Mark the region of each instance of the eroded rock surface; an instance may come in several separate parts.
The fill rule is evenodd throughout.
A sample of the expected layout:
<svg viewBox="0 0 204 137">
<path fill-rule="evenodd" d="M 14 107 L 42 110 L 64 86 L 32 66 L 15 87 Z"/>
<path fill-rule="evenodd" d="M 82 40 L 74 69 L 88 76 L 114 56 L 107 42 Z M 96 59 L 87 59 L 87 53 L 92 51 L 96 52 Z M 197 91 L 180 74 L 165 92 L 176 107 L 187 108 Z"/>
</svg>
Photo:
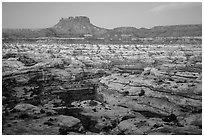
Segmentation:
<svg viewBox="0 0 204 137">
<path fill-rule="evenodd" d="M 99 134 L 103 135 L 114 134 L 126 134 L 130 135 L 137 134 L 143 135 L 150 134 L 202 134 L 202 56 L 201 45 L 176 44 L 164 45 L 129 45 L 75 44 L 71 44 L 44 42 L 10 43 L 3 43 L 2 78 L 2 96 L 3 134 L 40 134 L 44 135 L 49 134 L 85 134 L 90 135 Z"/>
</svg>

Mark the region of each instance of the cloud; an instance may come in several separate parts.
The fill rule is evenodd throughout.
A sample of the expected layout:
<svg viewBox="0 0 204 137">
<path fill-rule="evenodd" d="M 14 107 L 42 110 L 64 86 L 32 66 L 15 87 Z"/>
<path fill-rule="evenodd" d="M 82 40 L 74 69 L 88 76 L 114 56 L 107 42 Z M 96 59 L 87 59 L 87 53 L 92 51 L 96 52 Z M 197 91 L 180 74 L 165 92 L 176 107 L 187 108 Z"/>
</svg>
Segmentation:
<svg viewBox="0 0 204 137">
<path fill-rule="evenodd" d="M 170 10 L 175 10 L 187 8 L 198 6 L 200 6 L 203 4 L 196 2 L 192 3 L 188 2 L 183 3 L 185 2 L 175 2 L 173 3 L 167 3 L 160 5 L 158 5 L 154 7 L 151 9 L 150 10 L 150 11 L 157 12 L 165 11 Z"/>
</svg>

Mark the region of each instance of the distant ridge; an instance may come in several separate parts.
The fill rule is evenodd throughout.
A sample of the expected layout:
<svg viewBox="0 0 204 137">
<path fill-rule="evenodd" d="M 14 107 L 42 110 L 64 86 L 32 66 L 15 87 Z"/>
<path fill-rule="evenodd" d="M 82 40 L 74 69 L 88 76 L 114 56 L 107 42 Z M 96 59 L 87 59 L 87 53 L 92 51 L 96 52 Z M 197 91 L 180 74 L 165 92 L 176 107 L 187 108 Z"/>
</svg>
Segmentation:
<svg viewBox="0 0 204 137">
<path fill-rule="evenodd" d="M 66 38 L 75 37 L 85 37 L 102 38 L 118 40 L 120 39 L 124 39 L 124 37 L 154 38 L 155 37 L 181 37 L 202 36 L 202 24 L 190 25 L 182 25 L 160 26 L 156 26 L 150 29 L 142 28 L 138 29 L 134 27 L 120 27 L 112 29 L 107 29 L 98 27 L 92 24 L 91 23 L 89 18 L 85 16 L 77 16 L 75 17 L 61 18 L 59 22 L 55 25 L 53 27 L 41 29 L 3 29 L 2 32 L 2 37 L 5 38 L 27 38 L 48 37 L 68 37 Z"/>
</svg>

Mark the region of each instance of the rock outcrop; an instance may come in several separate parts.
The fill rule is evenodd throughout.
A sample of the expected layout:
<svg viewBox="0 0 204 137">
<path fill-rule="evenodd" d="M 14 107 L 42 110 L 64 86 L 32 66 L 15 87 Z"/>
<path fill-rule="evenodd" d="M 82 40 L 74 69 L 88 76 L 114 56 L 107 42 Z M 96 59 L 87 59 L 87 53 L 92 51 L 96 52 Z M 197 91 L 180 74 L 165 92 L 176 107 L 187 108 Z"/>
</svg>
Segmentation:
<svg viewBox="0 0 204 137">
<path fill-rule="evenodd" d="M 104 33 L 108 31 L 106 29 L 97 27 L 92 24 L 91 23 L 88 17 L 82 16 L 77 16 L 75 17 L 63 18 L 52 28 L 56 31 L 57 35 L 59 35 L 63 37 L 66 37 L 66 35 L 70 37 L 79 36 L 86 36 L 86 35 L 90 37 L 91 36 L 96 36 Z M 66 34 L 65 36 L 63 35 Z"/>
<path fill-rule="evenodd" d="M 3 134 L 48 134 L 89 134 L 112 135 L 127 134 L 131 135 L 136 134 L 140 134 L 144 135 L 148 134 L 202 134 L 202 55 L 201 44 L 171 44 L 167 45 L 161 44 L 93 44 L 74 44 L 58 43 L 51 41 L 47 42 L 37 41 L 23 43 L 17 43 L 13 42 L 3 43 L 2 53 L 3 57 L 2 64 L 2 120 Z M 89 23 L 89 20 L 85 19 L 83 23 Z"/>
</svg>

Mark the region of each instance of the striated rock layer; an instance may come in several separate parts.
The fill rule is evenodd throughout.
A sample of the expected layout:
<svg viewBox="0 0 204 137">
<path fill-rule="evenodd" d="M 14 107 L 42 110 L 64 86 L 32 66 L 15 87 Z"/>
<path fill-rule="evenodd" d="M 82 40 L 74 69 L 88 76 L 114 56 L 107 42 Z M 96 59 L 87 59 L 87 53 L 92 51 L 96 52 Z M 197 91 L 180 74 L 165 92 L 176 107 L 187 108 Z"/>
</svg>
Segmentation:
<svg viewBox="0 0 204 137">
<path fill-rule="evenodd" d="M 40 41 L 20 43 L 10 42 L 3 43 L 2 48 L 2 119 L 3 134 L 42 134 L 46 135 L 51 134 L 81 134 L 92 135 L 96 134 L 109 135 L 136 135 L 177 134 L 202 134 L 202 52 L 200 44 L 172 44 L 166 45 L 151 44 L 153 45 L 145 44 L 141 45 L 137 44 L 74 44 L 47 42 Z"/>
</svg>

